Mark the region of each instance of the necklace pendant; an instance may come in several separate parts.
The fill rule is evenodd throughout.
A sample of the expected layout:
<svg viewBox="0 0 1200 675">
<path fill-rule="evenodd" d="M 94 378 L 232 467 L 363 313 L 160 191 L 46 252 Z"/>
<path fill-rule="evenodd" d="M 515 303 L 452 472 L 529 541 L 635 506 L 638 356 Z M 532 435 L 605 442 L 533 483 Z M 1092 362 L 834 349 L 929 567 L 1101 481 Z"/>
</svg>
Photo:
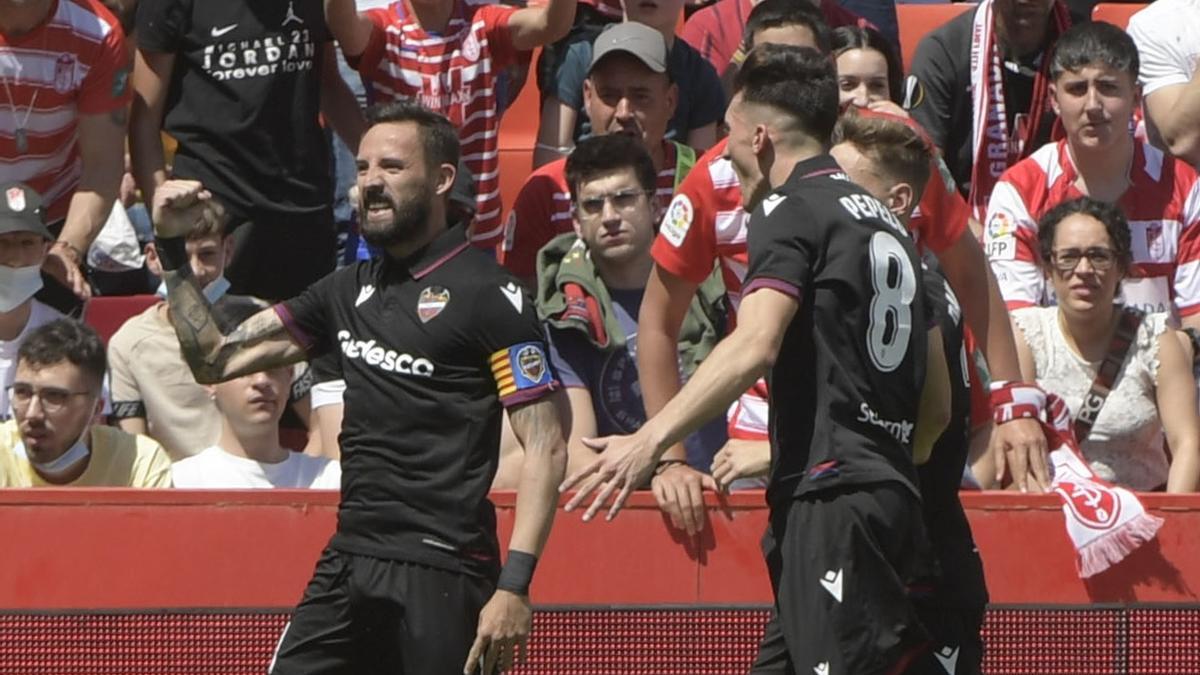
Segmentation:
<svg viewBox="0 0 1200 675">
<path fill-rule="evenodd" d="M 25 128 L 17 128 L 14 137 L 16 150 L 19 155 L 23 155 L 28 152 L 28 137 Z"/>
</svg>

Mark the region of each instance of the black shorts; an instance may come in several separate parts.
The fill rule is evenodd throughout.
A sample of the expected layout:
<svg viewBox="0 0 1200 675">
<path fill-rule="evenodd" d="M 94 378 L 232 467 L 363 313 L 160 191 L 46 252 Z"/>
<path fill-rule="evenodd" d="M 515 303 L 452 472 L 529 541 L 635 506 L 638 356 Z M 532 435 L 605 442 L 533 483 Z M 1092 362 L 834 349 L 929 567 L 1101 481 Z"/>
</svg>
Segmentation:
<svg viewBox="0 0 1200 675">
<path fill-rule="evenodd" d="M 981 634 L 984 617 L 984 607 L 971 608 L 928 607 L 921 606 L 918 611 L 920 618 L 933 637 L 933 649 L 923 654 L 905 671 L 905 675 L 980 675 L 984 649 Z"/>
<path fill-rule="evenodd" d="M 899 673 L 930 647 L 930 637 L 918 617 L 914 598 L 928 593 L 937 568 L 931 555 L 918 500 L 906 487 L 896 482 L 843 487 L 807 494 L 774 511 L 763 546 L 777 602 L 751 673 L 760 674 L 821 673 L 867 675 Z"/>
<path fill-rule="evenodd" d="M 937 590 L 932 597 L 918 603 L 918 614 L 933 638 L 933 650 L 919 658 L 908 671 L 909 675 L 980 675 L 984 649 L 981 633 L 988 597 L 981 559 L 970 536 L 961 534 L 933 544 L 940 565 L 941 577 Z"/>
<path fill-rule="evenodd" d="M 328 214 L 313 218 L 291 219 L 281 216 L 277 219 L 262 219 L 230 222 L 233 249 L 232 256 L 225 270 L 232 294 L 253 296 L 270 302 L 285 300 L 298 295 L 308 287 L 335 269 L 337 243 L 331 210 Z"/>
<path fill-rule="evenodd" d="M 285 627 L 268 672 L 274 675 L 438 675 L 461 672 L 476 634 L 478 614 L 494 591 L 494 584 L 486 579 L 416 564 L 345 553 L 328 548 L 322 554 L 309 585 L 289 624 Z"/>
</svg>

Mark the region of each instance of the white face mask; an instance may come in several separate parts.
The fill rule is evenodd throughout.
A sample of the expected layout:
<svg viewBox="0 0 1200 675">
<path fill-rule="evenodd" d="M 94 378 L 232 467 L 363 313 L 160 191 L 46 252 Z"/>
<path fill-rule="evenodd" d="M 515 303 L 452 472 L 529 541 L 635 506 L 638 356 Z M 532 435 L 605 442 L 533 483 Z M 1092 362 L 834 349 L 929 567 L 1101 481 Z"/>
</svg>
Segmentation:
<svg viewBox="0 0 1200 675">
<path fill-rule="evenodd" d="M 203 293 L 210 304 L 216 303 L 222 297 L 226 294 L 231 285 L 229 281 L 222 275 L 216 278 L 203 289 Z M 167 298 L 168 292 L 165 282 L 161 282 L 155 293 L 160 297 Z"/>
<path fill-rule="evenodd" d="M 48 480 L 52 480 L 66 475 L 72 471 L 82 462 L 86 461 L 90 455 L 90 449 L 87 442 L 89 438 L 92 424 L 90 420 L 84 427 L 76 441 L 61 455 L 57 458 L 48 462 L 35 462 L 29 456 L 22 441 L 18 443 L 15 450 L 18 455 L 27 458 L 38 473 Z M 95 406 L 95 399 L 89 399 L 89 405 Z M 15 419 L 15 409 L 10 411 Z"/>
<path fill-rule="evenodd" d="M 11 311 L 29 299 L 42 288 L 43 284 L 40 265 L 24 267 L 11 267 L 0 265 L 0 312 L 7 312 Z"/>
<path fill-rule="evenodd" d="M 87 460 L 90 455 L 90 450 L 87 445 L 86 440 L 89 436 L 91 424 L 89 423 L 85 427 L 76 442 L 65 452 L 56 459 L 45 463 L 29 461 L 43 477 L 52 480 L 66 475 L 75 469 L 81 463 Z"/>
</svg>

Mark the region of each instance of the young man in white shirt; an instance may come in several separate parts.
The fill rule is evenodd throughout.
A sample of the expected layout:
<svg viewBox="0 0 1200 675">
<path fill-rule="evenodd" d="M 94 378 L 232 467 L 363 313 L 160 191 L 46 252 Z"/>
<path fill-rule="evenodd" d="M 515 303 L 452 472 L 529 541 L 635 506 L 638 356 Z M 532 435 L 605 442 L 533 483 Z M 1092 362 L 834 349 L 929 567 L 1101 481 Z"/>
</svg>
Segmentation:
<svg viewBox="0 0 1200 675">
<path fill-rule="evenodd" d="M 206 387 L 221 416 L 221 431 L 217 444 L 172 465 L 173 480 L 176 487 L 189 488 L 312 488 L 339 489 L 341 473 L 338 462 L 290 451 L 280 444 L 279 420 L 287 406 L 293 373 L 292 366 L 282 366 Z"/>
</svg>

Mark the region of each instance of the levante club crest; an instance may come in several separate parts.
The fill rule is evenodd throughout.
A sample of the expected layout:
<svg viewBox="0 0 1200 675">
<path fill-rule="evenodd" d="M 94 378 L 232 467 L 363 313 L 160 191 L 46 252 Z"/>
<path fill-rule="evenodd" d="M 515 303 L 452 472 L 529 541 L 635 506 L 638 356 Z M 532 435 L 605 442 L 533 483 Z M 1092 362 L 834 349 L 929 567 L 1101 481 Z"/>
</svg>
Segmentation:
<svg viewBox="0 0 1200 675">
<path fill-rule="evenodd" d="M 418 316 L 423 323 L 427 323 L 441 313 L 450 300 L 450 292 L 445 288 L 438 286 L 432 286 L 424 289 L 420 294 L 418 299 L 417 310 Z"/>
</svg>

